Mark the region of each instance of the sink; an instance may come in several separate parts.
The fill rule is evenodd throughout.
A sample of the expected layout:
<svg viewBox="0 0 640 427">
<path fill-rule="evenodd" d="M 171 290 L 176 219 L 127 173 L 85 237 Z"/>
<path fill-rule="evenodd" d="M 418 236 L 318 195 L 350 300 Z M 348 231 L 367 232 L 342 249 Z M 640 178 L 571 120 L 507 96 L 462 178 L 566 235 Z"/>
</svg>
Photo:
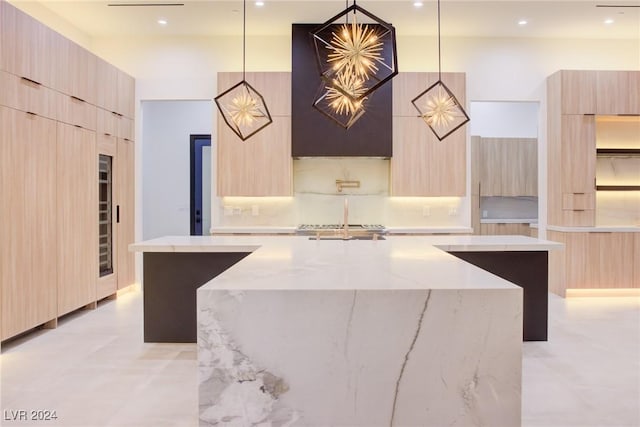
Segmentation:
<svg viewBox="0 0 640 427">
<path fill-rule="evenodd" d="M 320 236 L 319 238 L 313 237 L 309 237 L 309 240 L 370 240 L 368 241 L 377 240 L 387 240 L 382 236 L 378 236 L 377 239 L 374 239 L 374 235 L 358 235 L 354 236 L 349 236 L 349 238 L 345 239 L 341 237 L 337 236 Z"/>
</svg>

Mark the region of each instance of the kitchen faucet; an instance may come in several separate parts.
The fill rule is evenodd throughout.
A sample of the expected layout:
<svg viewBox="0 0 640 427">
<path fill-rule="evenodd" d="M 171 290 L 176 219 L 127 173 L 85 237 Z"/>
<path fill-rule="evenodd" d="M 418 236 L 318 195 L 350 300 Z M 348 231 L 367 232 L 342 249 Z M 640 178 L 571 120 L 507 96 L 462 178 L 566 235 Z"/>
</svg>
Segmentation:
<svg viewBox="0 0 640 427">
<path fill-rule="evenodd" d="M 344 221 L 342 231 L 342 240 L 346 240 L 350 239 L 349 233 L 348 218 L 349 207 L 348 206 L 348 199 L 345 195 L 344 201 L 343 220 Z"/>
</svg>

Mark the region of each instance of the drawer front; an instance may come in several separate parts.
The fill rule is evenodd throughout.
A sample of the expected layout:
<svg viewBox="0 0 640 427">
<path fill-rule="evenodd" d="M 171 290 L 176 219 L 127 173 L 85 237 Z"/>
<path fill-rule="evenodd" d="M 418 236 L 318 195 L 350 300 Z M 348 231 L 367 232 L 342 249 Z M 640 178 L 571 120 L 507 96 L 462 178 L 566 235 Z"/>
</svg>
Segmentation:
<svg viewBox="0 0 640 427">
<path fill-rule="evenodd" d="M 595 210 L 591 209 L 592 210 L 562 210 L 562 226 L 576 226 L 583 227 L 581 226 L 591 227 L 595 226 Z"/>
<path fill-rule="evenodd" d="M 118 137 L 132 141 L 134 140 L 134 121 L 131 119 L 123 116 L 119 116 L 118 125 Z"/>
<path fill-rule="evenodd" d="M 40 116 L 52 119 L 56 119 L 56 97 L 60 95 L 51 89 L 29 80 L 6 72 L 0 71 L 0 105 L 16 109 L 22 111 L 36 114 Z"/>
<path fill-rule="evenodd" d="M 95 106 L 76 98 L 67 95 L 58 96 L 58 121 L 68 124 L 78 126 L 90 130 L 96 130 L 97 114 Z"/>
<path fill-rule="evenodd" d="M 590 210 L 595 210 L 595 193 L 563 193 L 562 208 L 564 210 L 573 210 L 577 211 Z"/>
<path fill-rule="evenodd" d="M 119 117 L 115 114 L 109 111 L 97 107 L 97 133 L 112 136 L 118 136 Z"/>
</svg>

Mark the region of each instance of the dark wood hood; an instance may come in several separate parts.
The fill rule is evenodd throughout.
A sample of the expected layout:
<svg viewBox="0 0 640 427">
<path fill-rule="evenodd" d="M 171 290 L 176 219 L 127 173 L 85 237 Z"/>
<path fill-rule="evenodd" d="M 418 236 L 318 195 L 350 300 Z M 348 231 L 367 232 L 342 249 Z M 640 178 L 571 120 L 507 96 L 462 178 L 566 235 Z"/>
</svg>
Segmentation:
<svg viewBox="0 0 640 427">
<path fill-rule="evenodd" d="M 309 33 L 322 24 L 292 24 L 292 157 L 338 157 L 345 156 L 392 157 L 392 81 L 388 82 L 375 91 L 367 105 L 367 112 L 347 131 L 317 110 L 312 105 L 321 81 L 316 62 L 313 43 Z"/>
</svg>

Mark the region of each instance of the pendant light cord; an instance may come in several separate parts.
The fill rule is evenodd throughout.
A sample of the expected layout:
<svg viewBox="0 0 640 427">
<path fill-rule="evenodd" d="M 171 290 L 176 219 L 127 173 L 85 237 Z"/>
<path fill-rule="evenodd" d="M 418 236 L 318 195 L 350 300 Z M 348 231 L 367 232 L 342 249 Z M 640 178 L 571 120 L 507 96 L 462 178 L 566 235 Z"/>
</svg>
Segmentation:
<svg viewBox="0 0 640 427">
<path fill-rule="evenodd" d="M 441 80 L 441 44 L 440 23 L 440 0 L 438 0 L 437 3 L 437 9 L 438 31 L 438 67 L 439 65 L 438 74 L 438 79 Z"/>
<path fill-rule="evenodd" d="M 243 0 L 243 71 L 242 78 L 244 82 L 245 78 L 246 73 L 245 70 L 246 48 L 246 0 Z"/>
</svg>

